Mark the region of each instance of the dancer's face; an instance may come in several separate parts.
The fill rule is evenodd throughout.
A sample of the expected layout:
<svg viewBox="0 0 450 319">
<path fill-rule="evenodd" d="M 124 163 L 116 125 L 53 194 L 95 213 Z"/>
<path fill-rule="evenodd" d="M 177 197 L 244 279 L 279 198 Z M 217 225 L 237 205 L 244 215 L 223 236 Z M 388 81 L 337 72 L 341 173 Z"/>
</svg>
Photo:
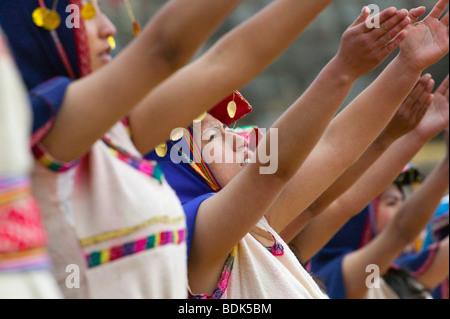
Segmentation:
<svg viewBox="0 0 450 319">
<path fill-rule="evenodd" d="M 403 205 L 405 200 L 404 195 L 401 191 L 398 186 L 392 185 L 383 192 L 381 196 L 379 201 L 379 205 L 376 219 L 377 227 L 378 232 L 381 232 L 387 225 L 392 218 L 397 212 L 402 205 Z"/>
<path fill-rule="evenodd" d="M 112 60 L 111 52 L 112 50 L 111 46 L 108 40 L 109 37 L 114 36 L 117 32 L 116 28 L 106 15 L 102 11 L 97 0 L 92 1 L 96 10 L 96 15 L 93 19 L 85 21 L 87 35 L 89 44 L 90 51 L 91 67 L 93 73 Z"/>
<path fill-rule="evenodd" d="M 194 136 L 197 142 L 201 141 L 201 148 L 203 157 L 221 187 L 225 187 L 245 166 L 252 157 L 252 153 L 248 148 L 248 143 L 245 138 L 233 132 L 225 125 L 215 118 L 208 114 L 201 123 L 201 132 L 202 136 Z"/>
</svg>

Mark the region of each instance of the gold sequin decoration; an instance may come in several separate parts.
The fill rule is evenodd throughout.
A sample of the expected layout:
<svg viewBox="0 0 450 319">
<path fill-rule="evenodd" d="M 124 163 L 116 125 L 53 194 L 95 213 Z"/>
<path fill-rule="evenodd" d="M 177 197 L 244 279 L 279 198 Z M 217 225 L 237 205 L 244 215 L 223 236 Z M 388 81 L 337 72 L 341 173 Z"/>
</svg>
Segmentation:
<svg viewBox="0 0 450 319">
<path fill-rule="evenodd" d="M 200 122 L 206 117 L 207 113 L 208 112 L 204 112 L 204 113 L 195 119 L 194 118 L 194 122 Z"/>
<path fill-rule="evenodd" d="M 182 138 L 184 134 L 184 129 L 180 128 L 179 128 L 177 129 L 176 129 L 172 132 L 171 137 L 170 137 L 173 142 L 180 140 Z"/>
<path fill-rule="evenodd" d="M 90 3 L 83 5 L 82 9 L 81 10 L 81 17 L 85 20 L 89 20 L 93 19 L 96 15 L 96 10 L 94 4 Z"/>
<path fill-rule="evenodd" d="M 35 9 L 32 14 L 32 18 L 35 25 L 39 27 L 43 27 L 44 25 L 44 18 L 45 16 L 50 10 L 46 8 L 42 8 L 40 7 L 36 9 Z"/>
<path fill-rule="evenodd" d="M 158 156 L 162 158 L 165 157 L 168 151 L 168 147 L 166 143 L 163 143 L 156 147 L 155 151 Z"/>
<path fill-rule="evenodd" d="M 51 31 L 55 30 L 59 27 L 61 23 L 61 19 L 59 15 L 56 11 L 51 10 L 47 10 L 49 11 L 43 16 L 43 28 L 47 29 L 45 30 Z"/>
<path fill-rule="evenodd" d="M 233 101 L 232 101 L 228 103 L 227 109 L 229 117 L 233 119 L 236 115 L 237 111 L 237 104 Z"/>
</svg>

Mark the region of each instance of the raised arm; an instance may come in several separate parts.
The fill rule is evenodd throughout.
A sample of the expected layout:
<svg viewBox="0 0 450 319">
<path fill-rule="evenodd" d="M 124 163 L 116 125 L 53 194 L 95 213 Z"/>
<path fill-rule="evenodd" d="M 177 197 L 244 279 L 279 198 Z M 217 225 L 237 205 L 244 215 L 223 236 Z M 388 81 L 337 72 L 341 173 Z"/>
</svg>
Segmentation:
<svg viewBox="0 0 450 319">
<path fill-rule="evenodd" d="M 446 78 L 436 91 L 433 103 L 418 127 L 395 142 L 388 149 L 358 180 L 354 185 L 311 221 L 305 229 L 298 234 L 291 244 L 299 254 L 297 255 L 301 261 L 306 262 L 316 254 L 338 231 L 347 221 L 360 212 L 377 196 L 392 183 L 402 170 L 426 144 L 429 141 L 443 131 L 449 124 L 449 77 Z"/>
<path fill-rule="evenodd" d="M 330 4 L 333 0 L 278 0 L 273 2 L 258 14 L 241 25 L 225 36 L 199 59 L 186 67 L 173 77 L 167 81 L 145 99 L 131 114 L 130 120 L 136 146 L 141 153 L 145 154 L 153 150 L 155 146 L 168 139 L 173 128 L 190 126 L 192 121 L 238 88 L 242 87 L 255 77 L 286 49 L 311 22 Z"/>
<path fill-rule="evenodd" d="M 241 0 L 216 0 L 212 1 L 196 0 L 171 0 L 151 20 L 140 35 L 109 64 L 86 78 L 73 82 L 68 89 L 60 112 L 52 129 L 43 142 L 48 151 L 59 160 L 70 161 L 78 158 L 82 155 L 117 122 L 127 115 L 139 101 L 156 86 L 188 62 L 200 46 L 221 22 Z M 94 19 L 105 19 L 104 15 L 99 15 Z M 154 129 L 162 127 L 162 121 Z"/>
<path fill-rule="evenodd" d="M 412 194 L 393 217 L 384 230 L 370 243 L 363 248 L 344 257 L 342 266 L 343 276 L 347 294 L 349 298 L 362 298 L 367 291 L 366 281 L 367 275 L 366 270 L 367 266 L 373 264 L 379 266 L 381 276 L 390 268 L 392 264 L 405 248 L 409 244 L 418 237 L 434 214 L 442 198 L 448 190 L 449 180 L 449 161 L 448 156 L 437 166 L 425 181 L 421 187 Z"/>
<path fill-rule="evenodd" d="M 400 107 L 394 117 L 388 125 L 356 163 L 346 171 L 312 204 L 284 229 L 280 234 L 286 242 L 291 242 L 308 224 L 311 220 L 319 215 L 335 200 L 351 187 L 363 174 L 396 140 L 410 132 L 418 126 L 432 103 L 433 99 L 432 91 L 434 87 L 434 81 L 429 73 L 422 77 L 408 97 Z M 298 243 L 293 242 L 292 245 L 300 252 L 306 253 L 310 248 L 303 245 L 297 246 Z M 325 236 L 325 232 L 321 232 L 312 236 Z M 310 242 L 315 242 L 314 238 L 307 241 Z"/>
<path fill-rule="evenodd" d="M 382 13 L 383 20 L 391 26 L 386 29 L 401 36 L 392 42 L 378 39 L 385 37 L 376 30 L 368 30 L 364 22 L 369 13 L 365 10 L 359 20 L 345 33 L 339 54 L 327 65 L 307 91 L 279 119 L 258 146 L 258 150 L 268 143 L 278 143 L 278 171 L 272 175 L 262 175 L 259 170 L 265 166 L 256 154 L 256 164 L 250 164 L 218 193 L 202 203 L 198 212 L 189 262 L 191 283 L 203 285 L 192 287 L 195 291 L 208 291 L 213 288 L 222 269 L 224 261 L 232 249 L 264 215 L 267 210 L 306 158 L 320 137 L 349 91 L 357 77 L 371 70 L 383 60 L 402 41 L 401 32 L 409 23 L 406 12 L 399 12 L 392 8 Z M 275 141 L 270 137 L 278 132 L 278 139 Z M 337 92 L 334 96 L 327 92 Z M 227 236 L 217 236 L 217 234 L 227 234 Z M 367 46 L 361 45 L 368 42 Z"/>
<path fill-rule="evenodd" d="M 342 174 L 352 165 L 356 162 L 382 131 L 419 80 L 421 73 L 429 66 L 435 63 L 448 53 L 448 13 L 440 21 L 440 17 L 448 4 L 448 0 L 440 0 L 433 11 L 421 22 L 412 24 L 407 28 L 408 36 L 401 46 L 401 52 L 379 77 L 364 91 L 338 116 L 332 122 L 322 138 L 290 184 L 283 192 L 268 214 L 272 227 L 280 232 L 310 205 Z M 411 11 L 410 17 L 414 21 L 426 11 L 423 7 Z"/>
</svg>

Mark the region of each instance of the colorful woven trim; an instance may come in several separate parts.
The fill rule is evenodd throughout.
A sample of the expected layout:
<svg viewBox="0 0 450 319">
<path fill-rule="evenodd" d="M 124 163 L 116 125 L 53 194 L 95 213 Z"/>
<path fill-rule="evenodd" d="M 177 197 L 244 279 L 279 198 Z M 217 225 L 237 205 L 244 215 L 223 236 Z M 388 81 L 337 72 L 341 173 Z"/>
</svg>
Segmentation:
<svg viewBox="0 0 450 319">
<path fill-rule="evenodd" d="M 171 218 L 163 216 L 159 217 L 153 218 L 138 225 L 131 227 L 109 232 L 91 237 L 80 240 L 81 247 L 86 247 L 95 244 L 121 237 L 127 236 L 136 232 L 151 225 L 158 223 L 171 224 L 175 224 L 181 222 L 185 220 L 185 215 L 177 218 Z"/>
<path fill-rule="evenodd" d="M 31 183 L 28 177 L 24 176 L 18 176 L 12 177 L 0 176 L 0 205 L 3 205 L 7 203 L 15 201 L 28 196 L 31 194 Z"/>
<path fill-rule="evenodd" d="M 62 173 L 66 172 L 75 167 L 82 161 L 79 159 L 69 163 L 59 161 L 50 155 L 41 144 L 37 144 L 32 148 L 32 152 L 35 158 L 39 163 L 53 172 Z"/>
<path fill-rule="evenodd" d="M 185 243 L 186 237 L 186 229 L 164 232 L 150 236 L 146 238 L 142 239 L 119 246 L 91 253 L 86 256 L 87 263 L 89 268 L 95 267 L 129 256 L 155 248 L 170 245 L 179 245 Z"/>
<path fill-rule="evenodd" d="M 51 264 L 50 259 L 46 250 L 42 248 L 32 250 L 15 253 L 5 254 L 0 254 L 0 272 L 7 272 L 5 271 L 14 272 L 31 271 L 33 270 L 46 269 L 50 268 Z"/>
<path fill-rule="evenodd" d="M 206 295 L 193 295 L 189 291 L 189 299 L 213 299 L 217 300 L 222 298 L 228 288 L 235 260 L 237 255 L 238 247 L 236 246 L 231 253 L 228 258 L 223 271 L 221 279 L 216 289 L 211 296 Z"/>
<path fill-rule="evenodd" d="M 137 170 L 157 180 L 161 183 L 163 182 L 163 173 L 161 167 L 155 162 L 146 160 L 142 158 L 137 157 L 129 153 L 118 145 L 114 143 L 111 139 L 104 136 L 103 141 L 109 149 L 112 155 Z"/>
<path fill-rule="evenodd" d="M 183 136 L 189 144 L 190 150 L 194 160 L 190 162 L 191 167 L 204 179 L 213 191 L 217 192 L 221 190 L 220 186 L 209 169 L 208 165 L 204 161 L 201 152 L 198 147 L 194 140 L 193 136 L 189 130 L 185 129 Z"/>
<path fill-rule="evenodd" d="M 284 254 L 284 248 L 282 244 L 276 240 L 275 236 L 268 232 L 273 238 L 274 242 L 274 245 L 271 247 L 267 247 L 267 248 L 271 254 L 277 257 L 285 255 Z"/>
</svg>

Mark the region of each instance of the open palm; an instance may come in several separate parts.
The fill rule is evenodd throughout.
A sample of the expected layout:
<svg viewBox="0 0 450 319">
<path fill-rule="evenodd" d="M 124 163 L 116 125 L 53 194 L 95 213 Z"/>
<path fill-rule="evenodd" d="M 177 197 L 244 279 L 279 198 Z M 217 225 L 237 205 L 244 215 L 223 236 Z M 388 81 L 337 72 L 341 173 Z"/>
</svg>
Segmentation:
<svg viewBox="0 0 450 319">
<path fill-rule="evenodd" d="M 434 100 L 430 108 L 416 130 L 422 136 L 426 138 L 432 138 L 446 129 L 449 125 L 449 75 L 447 77 L 436 91 L 434 95 Z"/>
<path fill-rule="evenodd" d="M 441 20 L 440 18 L 444 12 L 450 0 L 440 0 L 427 17 L 418 23 L 417 21 L 424 13 L 426 8 L 411 9 L 410 16 L 412 23 L 407 29 L 408 35 L 406 39 L 401 45 L 401 53 L 409 62 L 420 70 L 423 70 L 437 62 L 449 52 L 449 12 Z"/>
</svg>

